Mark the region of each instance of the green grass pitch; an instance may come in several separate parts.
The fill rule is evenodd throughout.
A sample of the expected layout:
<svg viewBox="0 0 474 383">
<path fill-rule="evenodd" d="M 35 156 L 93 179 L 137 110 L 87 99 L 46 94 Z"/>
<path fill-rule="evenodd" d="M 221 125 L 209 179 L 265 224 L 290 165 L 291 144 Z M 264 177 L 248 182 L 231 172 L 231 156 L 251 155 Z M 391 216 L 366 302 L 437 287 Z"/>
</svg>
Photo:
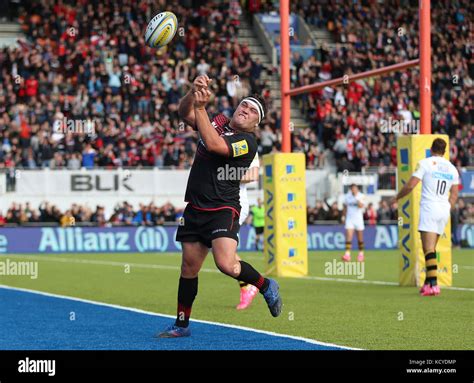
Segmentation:
<svg viewBox="0 0 474 383">
<path fill-rule="evenodd" d="M 325 263 L 334 259 L 341 260 L 338 252 L 310 252 L 309 257 L 309 278 L 279 278 L 284 306 L 282 315 L 278 318 L 271 317 L 262 297 L 258 296 L 248 310 L 236 311 L 239 295 L 238 282 L 218 272 L 209 253 L 199 278 L 199 292 L 193 308 L 193 318 L 231 324 L 304 337 L 345 346 L 367 349 L 474 349 L 474 257 L 471 250 L 453 250 L 453 260 L 457 273 L 453 274 L 454 286 L 465 290 L 443 290 L 439 297 L 419 297 L 417 287 L 398 287 L 398 251 L 366 251 L 365 279 L 357 280 L 357 276 L 333 276 L 325 274 Z M 178 253 L 152 254 L 3 255 L 0 259 L 38 261 L 38 279 L 25 276 L 0 276 L 0 284 L 20 287 L 126 306 L 166 314 L 175 314 L 180 258 Z M 242 253 L 242 258 L 250 262 L 259 270 L 263 270 L 263 255 L 259 253 Z M 339 279 L 352 279 L 358 282 L 344 282 Z"/>
</svg>

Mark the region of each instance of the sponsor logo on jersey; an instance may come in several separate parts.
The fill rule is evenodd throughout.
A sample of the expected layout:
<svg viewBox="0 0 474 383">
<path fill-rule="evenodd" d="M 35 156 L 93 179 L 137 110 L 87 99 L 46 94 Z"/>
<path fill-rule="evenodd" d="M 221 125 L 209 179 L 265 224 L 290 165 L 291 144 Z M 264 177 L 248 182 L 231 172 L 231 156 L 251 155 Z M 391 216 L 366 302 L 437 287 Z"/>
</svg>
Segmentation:
<svg viewBox="0 0 474 383">
<path fill-rule="evenodd" d="M 233 152 L 233 157 L 236 157 L 244 155 L 248 153 L 249 151 L 249 149 L 248 144 L 246 140 L 242 140 L 231 144 L 233 145 L 232 146 Z"/>
<path fill-rule="evenodd" d="M 454 178 L 452 174 L 439 172 L 436 171 L 432 173 L 432 177 L 435 179 L 437 179 L 450 180 L 450 182 Z"/>
</svg>

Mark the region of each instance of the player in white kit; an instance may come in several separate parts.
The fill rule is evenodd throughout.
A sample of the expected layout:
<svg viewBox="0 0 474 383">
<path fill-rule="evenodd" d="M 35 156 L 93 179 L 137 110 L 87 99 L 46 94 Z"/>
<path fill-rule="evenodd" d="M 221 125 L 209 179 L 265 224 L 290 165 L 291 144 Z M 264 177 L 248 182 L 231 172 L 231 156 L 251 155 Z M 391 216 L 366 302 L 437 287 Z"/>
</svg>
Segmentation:
<svg viewBox="0 0 474 383">
<path fill-rule="evenodd" d="M 412 176 L 395 198 L 397 201 L 410 193 L 421 180 L 422 184 L 418 232 L 420 231 L 423 250 L 425 256 L 426 274 L 425 282 L 420 292 L 422 296 L 440 295 L 440 289 L 437 283 L 437 270 L 436 245 L 450 218 L 450 211 L 454 206 L 458 197 L 459 173 L 451 163 L 443 157 L 446 149 L 446 142 L 438 137 L 433 142 L 431 148 L 431 157 L 419 161 L 415 171 Z"/>
<path fill-rule="evenodd" d="M 357 259 L 360 263 L 364 261 L 364 246 L 363 233 L 365 228 L 363 216 L 365 205 L 365 197 L 359 190 L 358 186 L 353 183 L 350 187 L 350 191 L 345 194 L 344 199 L 344 207 L 342 217 L 345 223 L 346 235 L 346 250 L 342 260 L 346 262 L 351 260 L 350 250 L 351 250 L 354 231 L 358 232 L 357 233 L 359 253 Z"/>
<path fill-rule="evenodd" d="M 257 152 L 245 175 L 241 180 L 240 189 L 240 200 L 241 210 L 239 220 L 239 224 L 242 225 L 249 215 L 249 205 L 247 191 L 247 184 L 251 182 L 258 181 L 259 175 L 259 157 Z M 236 308 L 240 310 L 246 309 L 250 304 L 259 291 L 257 287 L 254 286 L 241 281 L 239 281 L 240 289 L 240 301 Z"/>
</svg>

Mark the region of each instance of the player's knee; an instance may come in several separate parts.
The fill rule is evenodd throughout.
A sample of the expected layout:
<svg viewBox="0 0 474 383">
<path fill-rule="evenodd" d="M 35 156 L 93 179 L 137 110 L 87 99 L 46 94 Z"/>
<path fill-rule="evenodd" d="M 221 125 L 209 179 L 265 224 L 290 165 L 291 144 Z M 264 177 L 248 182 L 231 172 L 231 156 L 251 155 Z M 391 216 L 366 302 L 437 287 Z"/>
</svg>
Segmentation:
<svg viewBox="0 0 474 383">
<path fill-rule="evenodd" d="M 423 252 L 425 255 L 431 253 L 435 253 L 436 251 L 434 247 L 428 246 L 430 247 L 423 247 Z"/>
<path fill-rule="evenodd" d="M 185 260 L 183 259 L 181 266 L 181 275 L 185 277 L 192 278 L 196 277 L 198 275 L 200 268 L 200 266 L 199 262 L 195 262 L 191 260 Z"/>
<path fill-rule="evenodd" d="M 429 243 L 422 243 L 422 246 L 423 252 L 425 255 L 432 252 L 435 252 L 435 246 L 433 244 Z"/>
<path fill-rule="evenodd" d="M 240 270 L 238 262 L 230 262 L 229 260 L 223 259 L 217 259 L 216 258 L 215 263 L 218 269 L 223 273 L 227 275 L 232 277 L 236 277 L 240 274 Z"/>
</svg>

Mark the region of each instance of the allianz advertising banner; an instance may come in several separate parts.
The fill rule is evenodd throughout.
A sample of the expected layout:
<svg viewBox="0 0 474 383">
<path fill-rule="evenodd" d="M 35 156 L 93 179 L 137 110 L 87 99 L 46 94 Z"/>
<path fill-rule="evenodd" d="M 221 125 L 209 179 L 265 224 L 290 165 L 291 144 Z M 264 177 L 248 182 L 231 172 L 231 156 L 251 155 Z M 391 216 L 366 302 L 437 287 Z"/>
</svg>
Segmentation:
<svg viewBox="0 0 474 383">
<path fill-rule="evenodd" d="M 175 235 L 177 227 L 142 227 L 130 227 L 96 228 L 89 227 L 49 228 L 0 228 L 0 254 L 29 253 L 43 253 L 47 254 L 58 253 L 117 252 L 177 252 L 181 251 L 180 243 L 175 242 Z M 307 242 L 309 251 L 344 250 L 344 226 L 325 225 L 323 226 L 308 226 Z M 384 250 L 397 248 L 398 232 L 396 225 L 383 226 L 367 226 L 364 235 L 366 250 Z M 255 251 L 255 230 L 249 226 L 242 226 L 240 233 L 239 251 Z M 470 248 L 474 248 L 474 225 L 460 225 L 457 229 L 458 239 L 467 243 Z"/>
<path fill-rule="evenodd" d="M 474 170 L 462 169 L 461 174 L 460 172 L 461 179 L 461 183 L 462 187 L 460 191 L 460 195 L 463 196 L 474 196 Z"/>
</svg>

